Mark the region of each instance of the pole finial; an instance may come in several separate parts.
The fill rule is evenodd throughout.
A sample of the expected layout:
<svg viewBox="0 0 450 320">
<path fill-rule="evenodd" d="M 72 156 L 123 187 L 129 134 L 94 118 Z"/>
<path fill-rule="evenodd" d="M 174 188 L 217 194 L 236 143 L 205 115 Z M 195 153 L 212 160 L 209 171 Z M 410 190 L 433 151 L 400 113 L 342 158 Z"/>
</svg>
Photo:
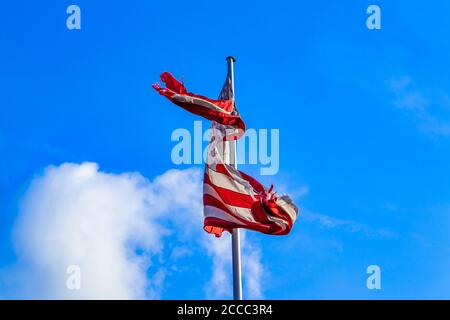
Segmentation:
<svg viewBox="0 0 450 320">
<path fill-rule="evenodd" d="M 227 55 L 226 60 L 230 60 L 230 59 L 234 62 L 236 62 L 236 59 L 232 56 L 228 56 Z"/>
</svg>

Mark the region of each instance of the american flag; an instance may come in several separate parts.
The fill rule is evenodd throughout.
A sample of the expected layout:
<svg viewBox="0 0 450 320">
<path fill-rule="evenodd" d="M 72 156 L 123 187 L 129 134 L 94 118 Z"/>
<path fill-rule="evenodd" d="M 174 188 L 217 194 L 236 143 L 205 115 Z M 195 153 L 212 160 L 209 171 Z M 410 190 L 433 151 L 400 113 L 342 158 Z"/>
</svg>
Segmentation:
<svg viewBox="0 0 450 320">
<path fill-rule="evenodd" d="M 203 198 L 204 208 L 204 230 L 220 237 L 224 230 L 230 231 L 234 228 L 244 228 L 274 235 L 283 235 L 289 233 L 297 217 L 298 209 L 287 195 L 279 196 L 273 191 L 273 187 L 266 188 L 255 179 L 236 169 L 234 165 L 234 150 L 229 146 L 245 133 L 245 125 L 235 105 L 233 89 L 231 85 L 231 79 L 228 74 L 219 97 L 215 100 L 196 94 L 187 92 L 184 84 L 175 79 L 169 72 L 163 72 L 160 78 L 167 88 L 162 88 L 158 83 L 153 84 L 153 88 L 172 102 L 188 111 L 201 116 L 212 121 L 210 143 L 209 142 L 207 161 L 205 166 Z"/>
<path fill-rule="evenodd" d="M 224 230 L 230 231 L 234 228 L 244 228 L 275 235 L 283 235 L 289 233 L 297 217 L 298 209 L 288 196 L 277 196 L 271 187 L 267 189 L 253 178 L 238 170 L 233 165 L 235 161 L 231 144 L 236 142 L 227 138 L 235 135 L 235 128 L 214 122 L 211 127 L 211 136 L 205 168 L 203 197 L 204 209 L 204 230 L 219 237 Z M 234 96 L 229 75 L 228 74 L 218 99 L 233 101 L 231 114 L 240 117 L 234 102 Z"/>
</svg>

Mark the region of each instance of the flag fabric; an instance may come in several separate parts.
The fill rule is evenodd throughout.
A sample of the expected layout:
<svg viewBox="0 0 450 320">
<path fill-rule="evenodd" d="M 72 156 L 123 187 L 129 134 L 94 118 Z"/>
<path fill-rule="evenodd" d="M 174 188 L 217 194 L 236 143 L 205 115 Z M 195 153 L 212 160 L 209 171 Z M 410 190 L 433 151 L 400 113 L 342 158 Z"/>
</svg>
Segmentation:
<svg viewBox="0 0 450 320">
<path fill-rule="evenodd" d="M 273 190 L 273 186 L 266 188 L 255 179 L 236 169 L 233 165 L 235 161 L 234 150 L 230 147 L 245 131 L 245 125 L 235 105 L 233 89 L 231 85 L 231 77 L 227 76 L 218 100 L 214 100 L 203 96 L 187 92 L 186 88 L 168 72 L 161 73 L 161 79 L 167 88 L 162 88 L 158 83 L 154 84 L 153 88 L 174 103 L 191 112 L 213 121 L 211 128 L 210 140 L 208 148 L 208 154 L 205 166 L 203 190 L 204 218 L 204 230 L 218 237 L 225 231 L 231 232 L 233 228 L 243 228 L 253 230 L 272 235 L 284 235 L 289 233 L 298 215 L 298 209 L 288 195 L 278 196 Z"/>
<path fill-rule="evenodd" d="M 233 99 L 219 98 L 217 101 L 204 96 L 188 92 L 183 83 L 180 82 L 168 72 L 163 72 L 160 76 L 161 81 L 167 86 L 163 89 L 159 83 L 152 84 L 152 87 L 160 94 L 164 96 L 172 102 L 190 112 L 203 117 L 207 119 L 215 121 L 221 124 L 235 128 L 233 135 L 228 135 L 226 138 L 238 139 L 245 131 L 245 125 L 239 114 L 235 114 Z"/>
<path fill-rule="evenodd" d="M 233 134 L 233 130 L 228 126 L 213 122 L 211 127 L 210 140 L 205 167 L 203 190 L 204 218 L 204 230 L 219 238 L 225 230 L 230 232 L 234 228 L 244 228 L 274 235 L 284 235 L 289 233 L 297 217 L 298 209 L 288 196 L 277 196 L 272 187 L 266 188 L 256 180 L 243 172 L 237 170 L 233 164 L 236 160 L 233 155 L 233 149 L 232 145 L 236 141 L 228 141 L 226 137 Z M 234 94 L 228 74 L 218 99 L 234 100 Z M 238 115 L 239 113 L 234 104 L 233 112 Z"/>
<path fill-rule="evenodd" d="M 230 231 L 234 228 L 244 228 L 274 235 L 284 235 L 290 232 L 298 214 L 298 209 L 288 196 L 277 196 L 272 187 L 266 188 L 256 180 L 223 161 L 223 144 L 227 143 L 221 137 L 223 128 L 213 126 L 214 130 L 211 131 L 211 140 L 208 151 L 208 158 L 205 167 L 203 190 L 204 218 L 204 230 L 219 237 L 224 230 Z"/>
</svg>

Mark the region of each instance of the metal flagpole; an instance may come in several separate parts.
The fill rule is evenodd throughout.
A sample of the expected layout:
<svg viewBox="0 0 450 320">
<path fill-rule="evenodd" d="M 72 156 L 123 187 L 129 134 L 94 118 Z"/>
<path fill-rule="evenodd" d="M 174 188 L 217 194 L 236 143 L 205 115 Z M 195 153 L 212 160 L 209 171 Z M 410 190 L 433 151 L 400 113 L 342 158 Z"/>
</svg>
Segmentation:
<svg viewBox="0 0 450 320">
<path fill-rule="evenodd" d="M 240 241 L 240 230 L 236 227 L 232 232 L 232 253 L 233 275 L 233 300 L 242 300 L 242 283 L 241 264 Z M 229 158 L 224 161 L 228 160 L 228 163 L 233 165 L 237 170 L 236 145 L 236 140 L 231 141 L 227 141 L 228 157 Z M 227 62 L 228 72 L 231 81 L 230 81 L 233 103 L 235 98 L 234 89 L 234 66 L 235 58 L 230 56 L 226 58 Z"/>
</svg>

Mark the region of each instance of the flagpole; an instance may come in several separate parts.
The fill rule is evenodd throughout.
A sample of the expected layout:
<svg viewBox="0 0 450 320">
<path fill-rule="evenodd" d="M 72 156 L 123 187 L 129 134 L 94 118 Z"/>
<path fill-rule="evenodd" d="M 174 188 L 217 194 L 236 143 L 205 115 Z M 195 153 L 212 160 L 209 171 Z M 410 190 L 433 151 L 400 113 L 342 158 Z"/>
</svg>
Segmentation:
<svg viewBox="0 0 450 320">
<path fill-rule="evenodd" d="M 242 300 L 242 281 L 241 264 L 240 241 L 240 231 L 237 227 L 232 230 L 232 253 L 233 275 L 233 300 Z M 228 145 L 228 159 L 228 163 L 233 165 L 236 170 L 237 168 L 236 144 L 236 140 L 226 142 Z M 226 58 L 227 62 L 228 73 L 231 81 L 231 88 L 233 103 L 235 98 L 234 91 L 234 62 L 236 61 L 234 57 L 229 56 Z"/>
</svg>

